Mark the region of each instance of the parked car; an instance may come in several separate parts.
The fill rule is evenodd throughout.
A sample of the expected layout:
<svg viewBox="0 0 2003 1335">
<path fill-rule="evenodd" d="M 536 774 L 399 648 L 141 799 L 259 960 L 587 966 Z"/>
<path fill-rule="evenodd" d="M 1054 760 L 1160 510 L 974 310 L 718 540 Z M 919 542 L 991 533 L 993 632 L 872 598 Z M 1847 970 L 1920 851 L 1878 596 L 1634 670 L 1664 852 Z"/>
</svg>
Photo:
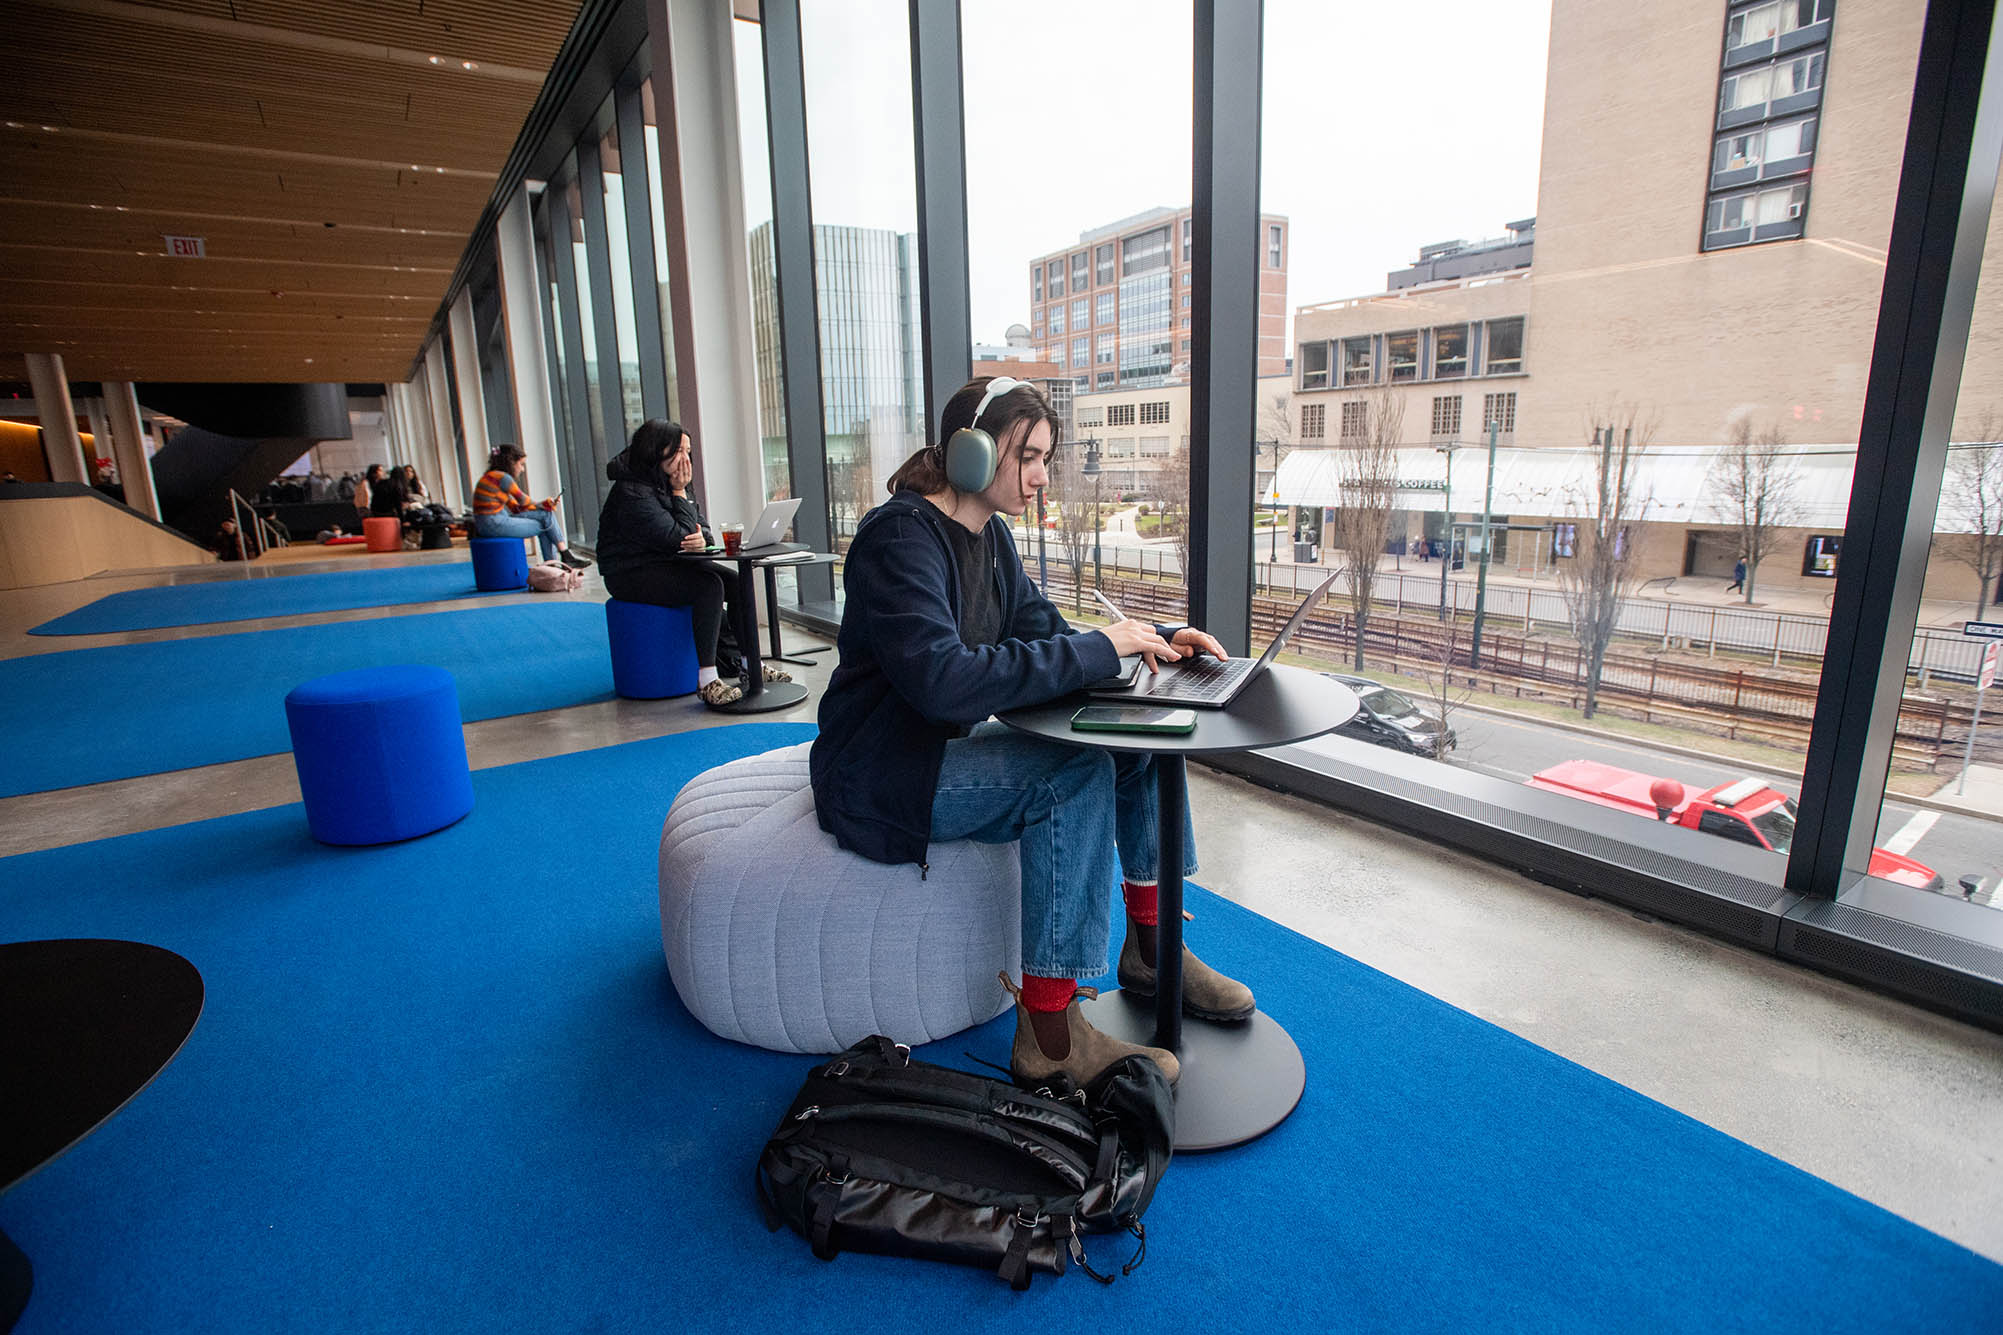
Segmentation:
<svg viewBox="0 0 2003 1335">
<path fill-rule="evenodd" d="M 1457 746 L 1457 735 L 1445 725 L 1438 709 L 1414 701 L 1398 691 L 1366 678 L 1336 673 L 1322 674 L 1350 688 L 1359 698 L 1357 714 L 1336 730 L 1336 734 L 1424 756 L 1436 756 Z"/>
<path fill-rule="evenodd" d="M 1656 777 L 1584 759 L 1564 762 L 1533 775 L 1526 784 L 1785 854 L 1790 850 L 1797 812 L 1795 801 L 1759 778 L 1742 778 L 1692 794 L 1690 789 L 1677 780 Z M 1881 848 L 1873 848 L 1868 866 L 1869 875 L 1934 892 L 1944 890 L 1944 879 L 1926 864 Z"/>
</svg>

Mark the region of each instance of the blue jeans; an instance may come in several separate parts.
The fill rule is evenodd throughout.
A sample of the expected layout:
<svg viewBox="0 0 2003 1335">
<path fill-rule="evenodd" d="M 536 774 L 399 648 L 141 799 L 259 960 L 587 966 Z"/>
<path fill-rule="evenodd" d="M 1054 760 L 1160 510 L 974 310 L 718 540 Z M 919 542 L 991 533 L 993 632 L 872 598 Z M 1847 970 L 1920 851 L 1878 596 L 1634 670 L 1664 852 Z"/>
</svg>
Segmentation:
<svg viewBox="0 0 2003 1335">
<path fill-rule="evenodd" d="M 476 515 L 474 519 L 474 533 L 481 537 L 537 537 L 542 557 L 546 561 L 554 559 L 563 540 L 563 534 L 555 510 L 533 510 L 514 515 L 500 513 Z"/>
<path fill-rule="evenodd" d="M 1030 737 L 991 720 L 976 727 L 967 738 L 948 742 L 933 805 L 931 840 L 1020 844 L 1023 972 L 1045 977 L 1081 979 L 1098 976 L 1108 969 L 1111 896 L 1117 852 L 1118 870 L 1129 881 L 1157 880 L 1159 806 L 1155 763 L 1152 756 L 1111 753 Z M 1196 872 L 1195 843 L 1184 797 L 1184 876 Z"/>
</svg>

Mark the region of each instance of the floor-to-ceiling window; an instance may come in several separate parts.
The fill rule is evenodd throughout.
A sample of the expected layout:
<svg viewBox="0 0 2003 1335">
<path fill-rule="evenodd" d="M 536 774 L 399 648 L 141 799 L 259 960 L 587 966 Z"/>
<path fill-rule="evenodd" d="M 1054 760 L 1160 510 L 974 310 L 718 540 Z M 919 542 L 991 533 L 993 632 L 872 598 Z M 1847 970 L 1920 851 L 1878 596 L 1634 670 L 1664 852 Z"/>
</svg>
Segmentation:
<svg viewBox="0 0 2003 1335">
<path fill-rule="evenodd" d="M 646 159 L 645 167 L 650 199 L 651 237 L 656 291 L 653 298 L 662 337 L 661 353 L 667 389 L 668 414 L 671 420 L 680 414 L 673 336 L 673 305 L 660 165 L 660 137 L 652 79 L 641 85 Z M 647 300 L 642 294 L 635 300 Z"/>
<path fill-rule="evenodd" d="M 1889 763 L 1877 845 L 1889 852 L 1921 859 L 1944 875 L 1946 894 L 2003 911 L 2003 716 L 2003 690 L 1997 689 L 1998 660 L 2003 657 L 2003 431 L 2003 219 L 1992 216 L 1952 427 L 1941 469 L 1923 480 L 1940 488 L 1922 597 L 1898 629 L 1913 634 L 1905 692 L 1900 701 L 1895 745 Z M 1783 554 L 1805 570 L 1835 570 L 1840 557 L 1840 530 L 1827 530 Z"/>
<path fill-rule="evenodd" d="M 559 253 L 554 241 L 568 227 L 558 221 L 564 191 L 545 189 L 535 197 L 533 217 L 539 296 L 545 339 L 545 353 L 564 494 L 568 502 L 559 511 L 572 541 L 588 542 L 595 528 L 584 500 L 589 493 L 579 472 L 579 458 L 589 456 L 588 441 L 581 441 L 571 390 L 571 377 L 576 373 L 568 362 L 573 341 L 567 331 L 557 265 L 560 253 L 568 264 L 567 246 Z"/>
<path fill-rule="evenodd" d="M 1262 379 L 1255 449 L 1267 481 L 1252 534 L 1265 609 L 1278 612 L 1321 577 L 1341 572 L 1325 611 L 1294 644 L 1305 660 L 1349 676 L 1365 699 L 1355 724 L 1306 750 L 1363 766 L 1436 751 L 1448 766 L 1531 791 L 1527 812 L 1779 890 L 1829 627 L 1829 598 L 1850 490 L 1894 200 L 1922 14 L 1918 5 L 1848 13 L 1817 32 L 1830 67 L 1799 95 L 1849 128 L 1814 157 L 1817 212 L 1806 228 L 1769 225 L 1737 250 L 1710 250 L 1689 223 L 1732 98 L 1784 57 L 1728 50 L 1723 76 L 1713 65 L 1739 4 L 1609 11 L 1582 1 L 1461 8 L 1431 30 L 1426 59 L 1434 86 L 1481 89 L 1478 118 L 1457 97 L 1408 98 L 1394 85 L 1407 35 L 1388 20 L 1298 0 L 1268 0 L 1265 19 L 1260 314 L 1292 365 Z M 1874 872 L 1936 890 L 1978 855 L 1982 836 L 1922 806 L 1890 803 Z M 1330 127 L 1317 79 L 1338 57 L 1360 105 L 1401 108 L 1394 130 Z M 1924 797 L 1940 784 L 1937 741 L 1914 735 L 1893 759 L 1901 792 Z M 1804 191 L 1806 167 L 1790 157 L 1766 168 Z"/>
<path fill-rule="evenodd" d="M 784 374 L 779 332 L 777 279 L 771 232 L 773 211 L 760 26 L 742 19 L 733 26 L 733 53 L 737 82 L 740 150 L 750 275 L 761 459 L 766 497 L 786 497 L 792 494 L 790 457 L 788 451 Z"/>
<path fill-rule="evenodd" d="M 616 454 L 645 417 L 641 389 L 639 340 L 636 325 L 622 154 L 611 97 L 599 117 L 607 127 L 598 138 L 596 155 L 599 186 L 599 210 L 587 210 L 587 219 L 595 216 L 603 233 L 588 232 L 587 244 L 604 246 L 604 274 L 609 280 L 609 303 L 600 314 L 600 343 L 608 328 L 612 336 L 601 365 L 604 373 L 617 379 L 616 415 L 609 396 L 601 410 L 606 416 L 608 454 Z M 658 305 L 657 292 L 647 297 Z"/>
<path fill-rule="evenodd" d="M 828 485 L 836 547 L 844 549 L 858 519 L 885 496 L 884 482 L 926 438 L 920 365 L 915 175 L 907 4 L 894 0 L 805 0 L 800 7 L 809 150 Z"/>
<path fill-rule="evenodd" d="M 1080 622 L 1103 620 L 1088 592 L 1095 582 L 1134 615 L 1181 616 L 1189 528 L 1189 252 L 1183 241 L 1191 214 L 1192 8 L 1187 0 L 1078 4 L 968 0 L 962 7 L 972 332 L 978 369 L 1031 379 L 1047 392 L 1065 420 L 1065 443 L 1056 456 L 1042 514 L 1026 514 L 1016 534 L 1032 575 Z M 1104 145 L 1087 159 L 1049 145 Z"/>
</svg>

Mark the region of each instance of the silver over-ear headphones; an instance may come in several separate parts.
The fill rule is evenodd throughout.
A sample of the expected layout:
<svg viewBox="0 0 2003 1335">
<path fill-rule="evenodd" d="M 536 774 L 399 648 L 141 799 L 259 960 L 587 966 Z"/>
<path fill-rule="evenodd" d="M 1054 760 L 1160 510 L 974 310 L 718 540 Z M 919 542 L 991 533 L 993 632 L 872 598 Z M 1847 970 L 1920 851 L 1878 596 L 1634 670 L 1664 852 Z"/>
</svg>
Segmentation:
<svg viewBox="0 0 2003 1335">
<path fill-rule="evenodd" d="M 1026 381 L 1008 377 L 995 377 L 990 382 L 969 425 L 953 432 L 946 443 L 944 454 L 946 478 L 953 487 L 964 492 L 981 492 L 992 483 L 998 469 L 999 451 L 993 435 L 978 427 L 981 417 L 987 407 L 998 397 L 1026 385 Z"/>
</svg>

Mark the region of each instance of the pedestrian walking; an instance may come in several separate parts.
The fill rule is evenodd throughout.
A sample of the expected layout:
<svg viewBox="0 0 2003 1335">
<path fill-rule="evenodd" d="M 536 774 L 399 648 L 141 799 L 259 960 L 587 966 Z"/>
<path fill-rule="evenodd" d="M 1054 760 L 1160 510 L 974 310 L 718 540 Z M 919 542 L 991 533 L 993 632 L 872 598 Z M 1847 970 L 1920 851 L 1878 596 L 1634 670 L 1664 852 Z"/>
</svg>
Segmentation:
<svg viewBox="0 0 2003 1335">
<path fill-rule="evenodd" d="M 1747 572 L 1747 564 L 1745 558 L 1742 554 L 1736 561 L 1733 571 L 1733 582 L 1727 587 L 1727 592 L 1739 591 L 1743 590 Z"/>
</svg>

